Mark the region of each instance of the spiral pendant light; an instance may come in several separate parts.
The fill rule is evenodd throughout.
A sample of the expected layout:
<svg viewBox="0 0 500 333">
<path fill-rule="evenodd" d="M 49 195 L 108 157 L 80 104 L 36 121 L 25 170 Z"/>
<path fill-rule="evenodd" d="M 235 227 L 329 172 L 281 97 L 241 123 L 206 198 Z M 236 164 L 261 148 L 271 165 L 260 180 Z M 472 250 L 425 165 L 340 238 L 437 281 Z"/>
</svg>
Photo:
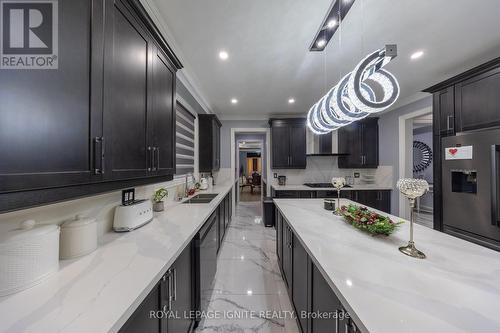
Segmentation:
<svg viewBox="0 0 500 333">
<path fill-rule="evenodd" d="M 400 90 L 397 79 L 389 72 L 382 68 L 393 59 L 397 54 L 396 45 L 386 45 L 385 47 L 373 52 L 360 61 L 353 71 L 344 76 L 337 85 L 336 85 L 314 105 L 310 109 L 307 116 L 307 124 L 310 130 L 316 134 L 325 134 L 375 113 L 385 110 L 395 103 L 399 96 Z M 371 84 L 376 84 L 380 86 L 382 93 L 381 100 L 378 100 Z"/>
</svg>

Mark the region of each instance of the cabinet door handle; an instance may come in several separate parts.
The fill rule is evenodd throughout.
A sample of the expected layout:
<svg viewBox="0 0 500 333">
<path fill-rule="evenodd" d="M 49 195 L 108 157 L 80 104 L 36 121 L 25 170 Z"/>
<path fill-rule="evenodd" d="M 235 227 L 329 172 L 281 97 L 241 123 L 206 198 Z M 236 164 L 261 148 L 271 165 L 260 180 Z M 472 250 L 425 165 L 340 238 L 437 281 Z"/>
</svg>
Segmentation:
<svg viewBox="0 0 500 333">
<path fill-rule="evenodd" d="M 156 170 L 160 170 L 160 151 L 159 147 L 156 147 L 156 156 L 157 154 L 156 161 L 157 165 Z"/>
<path fill-rule="evenodd" d="M 174 291 L 173 294 L 174 294 L 173 296 L 175 302 L 177 299 L 177 276 L 176 272 L 177 274 L 176 268 L 174 268 L 173 273 L 174 273 L 173 276 L 173 287 Z"/>
<path fill-rule="evenodd" d="M 167 292 L 168 294 L 170 290 L 170 284 L 169 271 L 167 271 L 165 275 L 162 278 L 162 283 L 164 287 L 165 283 L 167 284 Z M 162 291 L 161 294 L 161 298 L 162 302 L 167 298 L 168 298 L 168 304 L 163 306 L 163 311 L 166 312 L 170 310 L 169 305 L 170 307 L 170 294 L 167 296 L 169 297 L 165 297 L 164 292 L 165 291 Z M 164 290 L 163 288 L 161 289 Z"/>
<path fill-rule="evenodd" d="M 148 169 L 147 167 L 148 172 L 152 171 L 152 167 L 153 163 L 152 158 L 152 147 L 150 146 L 149 145 L 147 149 L 148 151 Z"/>
<path fill-rule="evenodd" d="M 335 333 L 339 333 L 339 328 L 340 330 L 339 323 L 339 311 L 337 308 L 337 313 L 335 319 Z"/>
<path fill-rule="evenodd" d="M 453 130 L 454 128 L 455 127 L 451 127 L 450 123 L 451 125 L 450 120 L 455 116 L 449 115 L 447 117 L 447 130 Z"/>
<path fill-rule="evenodd" d="M 171 310 L 172 310 L 172 295 L 173 291 L 172 280 L 172 272 L 169 268 L 168 275 L 168 291 L 169 295 L 168 300 L 168 309 Z"/>
<path fill-rule="evenodd" d="M 95 137 L 94 140 L 94 173 L 95 175 L 104 174 L 104 160 L 105 146 L 104 137 Z M 97 160 L 100 160 L 100 166 L 101 167 L 97 168 L 96 163 L 97 165 Z M 100 148 L 99 150 L 97 149 L 98 144 L 100 144 Z M 100 151 L 99 152 L 98 156 L 96 151 Z"/>
<path fill-rule="evenodd" d="M 152 168 L 153 166 L 153 171 L 158 171 L 157 167 L 157 163 L 159 162 L 156 161 L 157 155 L 157 147 L 153 147 L 153 153 L 152 151 L 153 157 L 153 163 Z"/>
</svg>

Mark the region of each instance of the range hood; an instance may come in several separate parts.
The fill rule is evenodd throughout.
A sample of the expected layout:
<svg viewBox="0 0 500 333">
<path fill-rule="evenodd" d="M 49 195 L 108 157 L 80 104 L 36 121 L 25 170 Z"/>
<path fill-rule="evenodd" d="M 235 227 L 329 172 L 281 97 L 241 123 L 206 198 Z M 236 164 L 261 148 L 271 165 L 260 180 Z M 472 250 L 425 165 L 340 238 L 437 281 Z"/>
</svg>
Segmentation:
<svg viewBox="0 0 500 333">
<path fill-rule="evenodd" d="M 317 135 L 313 133 L 307 128 L 306 139 L 307 146 L 306 149 L 306 156 L 346 156 L 350 153 L 342 152 L 338 152 L 338 131 L 334 131 L 327 134 L 321 135 Z"/>
</svg>

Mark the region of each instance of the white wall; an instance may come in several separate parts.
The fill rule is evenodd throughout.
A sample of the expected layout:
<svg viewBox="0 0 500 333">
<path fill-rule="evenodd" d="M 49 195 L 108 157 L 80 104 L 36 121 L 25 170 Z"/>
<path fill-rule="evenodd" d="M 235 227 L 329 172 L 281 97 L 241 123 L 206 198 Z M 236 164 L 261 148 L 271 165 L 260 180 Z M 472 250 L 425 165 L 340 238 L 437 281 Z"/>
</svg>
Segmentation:
<svg viewBox="0 0 500 333">
<path fill-rule="evenodd" d="M 231 128 L 268 128 L 269 126 L 267 120 L 221 120 L 222 125 L 221 130 L 221 168 L 231 168 Z"/>
<path fill-rule="evenodd" d="M 432 96 L 427 97 L 394 110 L 388 112 L 380 116 L 379 123 L 379 159 L 380 165 L 388 165 L 392 166 L 394 171 L 393 176 L 392 183 L 394 186 L 399 176 L 399 139 L 399 117 L 407 114 L 427 108 L 432 108 Z M 399 193 L 397 190 L 393 190 L 391 198 L 391 210 L 393 215 L 399 215 Z"/>
</svg>

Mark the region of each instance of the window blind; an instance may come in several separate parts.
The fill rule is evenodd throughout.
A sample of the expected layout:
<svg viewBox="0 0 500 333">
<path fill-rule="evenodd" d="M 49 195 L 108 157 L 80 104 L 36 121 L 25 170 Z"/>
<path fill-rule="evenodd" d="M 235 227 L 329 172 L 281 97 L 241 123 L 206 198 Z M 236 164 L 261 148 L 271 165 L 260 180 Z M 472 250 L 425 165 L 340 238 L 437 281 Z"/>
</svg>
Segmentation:
<svg viewBox="0 0 500 333">
<path fill-rule="evenodd" d="M 176 176 L 179 176 L 194 172 L 194 157 L 195 153 L 194 149 L 195 139 L 195 116 L 179 103 L 177 103 L 176 106 Z"/>
</svg>

